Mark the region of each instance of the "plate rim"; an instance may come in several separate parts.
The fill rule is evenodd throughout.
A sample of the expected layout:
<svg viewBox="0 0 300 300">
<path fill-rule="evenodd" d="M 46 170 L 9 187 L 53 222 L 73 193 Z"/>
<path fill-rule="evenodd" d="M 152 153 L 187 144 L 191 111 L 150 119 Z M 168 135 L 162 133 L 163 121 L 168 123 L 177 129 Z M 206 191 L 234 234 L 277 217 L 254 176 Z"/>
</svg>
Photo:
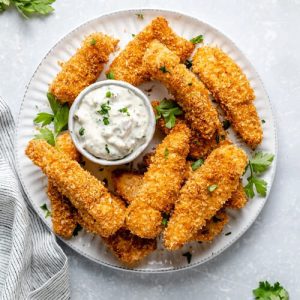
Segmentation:
<svg viewBox="0 0 300 300">
<path fill-rule="evenodd" d="M 217 28 L 204 21 L 200 20 L 199 18 L 185 13 L 179 10 L 172 10 L 147 7 L 142 8 L 137 8 L 114 10 L 105 13 L 83 22 L 65 34 L 58 38 L 51 48 L 41 59 L 27 84 L 17 117 L 14 138 L 14 153 L 18 177 L 29 201 L 28 205 L 31 205 L 38 216 L 50 231 L 53 236 L 60 239 L 63 243 L 82 256 L 100 265 L 114 269 L 132 273 L 155 274 L 176 272 L 190 269 L 203 264 L 215 258 L 229 248 L 247 232 L 257 219 L 269 198 L 276 174 L 277 166 L 278 145 L 277 128 L 277 122 L 274 114 L 274 110 L 265 86 L 258 73 L 243 51 L 230 38 Z M 268 183 L 269 189 L 265 198 L 263 198 L 257 210 L 254 215 L 243 229 L 236 236 L 220 249 L 211 255 L 196 262 L 184 266 L 153 270 L 132 268 L 121 265 L 116 265 L 97 259 L 86 253 L 70 242 L 55 234 L 50 226 L 43 217 L 30 197 L 23 179 L 20 167 L 18 144 L 20 119 L 24 106 L 25 99 L 32 81 L 40 67 L 57 45 L 61 43 L 74 32 L 101 18 L 110 16 L 115 14 L 126 13 L 146 12 L 159 13 L 168 13 L 193 19 L 195 21 L 203 24 L 223 36 L 242 54 L 243 58 L 249 65 L 262 86 L 268 102 L 273 121 L 274 129 L 274 152 L 275 157 L 272 166 L 272 172 Z"/>
</svg>

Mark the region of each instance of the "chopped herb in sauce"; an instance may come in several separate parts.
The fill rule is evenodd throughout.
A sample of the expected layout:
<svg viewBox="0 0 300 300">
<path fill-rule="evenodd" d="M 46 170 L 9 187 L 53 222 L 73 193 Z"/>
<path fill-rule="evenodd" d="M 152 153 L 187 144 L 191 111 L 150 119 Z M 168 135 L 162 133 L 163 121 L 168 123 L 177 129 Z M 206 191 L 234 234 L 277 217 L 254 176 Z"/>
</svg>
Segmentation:
<svg viewBox="0 0 300 300">
<path fill-rule="evenodd" d="M 184 256 L 185 256 L 187 260 L 188 264 L 190 264 L 191 263 L 192 255 L 190 252 L 186 252 L 181 255 Z"/>
<path fill-rule="evenodd" d="M 202 43 L 204 39 L 203 35 L 199 35 L 195 37 L 191 39 L 190 38 L 190 42 L 194 44 Z"/>
<path fill-rule="evenodd" d="M 104 125 L 109 125 L 109 123 L 110 125 L 109 118 L 105 116 L 104 115 L 103 120 Z"/>
<path fill-rule="evenodd" d="M 128 107 L 125 107 L 121 109 L 120 108 L 119 112 L 127 114 L 127 116 L 131 116 L 130 115 L 128 111 Z"/>
<path fill-rule="evenodd" d="M 201 159 L 199 159 L 191 164 L 192 170 L 194 171 L 198 169 L 204 162 L 204 160 L 200 158 Z"/>
<path fill-rule="evenodd" d="M 107 91 L 106 94 L 106 98 L 111 98 L 112 94 L 111 91 Z"/>
<path fill-rule="evenodd" d="M 110 151 L 107 144 L 106 143 L 105 148 L 106 151 L 109 155 Z"/>
<path fill-rule="evenodd" d="M 84 135 L 84 132 L 85 130 L 82 126 L 79 130 L 79 135 L 82 136 Z"/>
<path fill-rule="evenodd" d="M 109 103 L 105 103 L 101 105 L 101 110 L 98 111 L 98 113 L 100 113 L 102 115 L 108 114 L 109 112 L 110 109 L 111 111 L 111 107 L 107 104 Z"/>
<path fill-rule="evenodd" d="M 211 192 L 215 191 L 218 187 L 218 185 L 216 184 L 212 184 L 214 185 L 211 185 L 208 187 L 208 191 Z"/>
</svg>

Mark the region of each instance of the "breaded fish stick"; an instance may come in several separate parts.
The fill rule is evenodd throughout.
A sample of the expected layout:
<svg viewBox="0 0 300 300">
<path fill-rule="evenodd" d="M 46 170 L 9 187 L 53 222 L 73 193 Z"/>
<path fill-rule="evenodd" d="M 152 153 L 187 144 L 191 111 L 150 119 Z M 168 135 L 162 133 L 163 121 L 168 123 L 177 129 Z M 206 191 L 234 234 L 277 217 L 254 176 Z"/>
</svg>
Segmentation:
<svg viewBox="0 0 300 300">
<path fill-rule="evenodd" d="M 132 234 L 128 229 L 121 228 L 113 235 L 107 238 L 103 238 L 104 242 L 106 243 L 108 247 L 121 262 L 127 265 L 133 265 L 140 261 L 151 253 L 156 249 L 156 239 L 143 239 L 139 237 Z"/>
<path fill-rule="evenodd" d="M 178 196 L 184 178 L 186 167 L 186 157 L 189 151 L 189 131 L 186 125 L 182 124 L 178 124 L 162 142 L 157 148 L 151 164 L 144 176 L 141 188 L 136 198 L 130 204 L 127 211 L 126 222 L 127 228 L 134 234 L 144 238 L 155 238 L 160 232 L 162 228 L 161 224 L 162 220 L 161 212 L 170 210 Z"/>
<path fill-rule="evenodd" d="M 62 103 L 66 102 L 72 104 L 75 99 L 82 90 L 97 80 L 104 66 L 104 64 L 108 62 L 109 56 L 115 49 L 118 42 L 116 39 L 101 33 L 93 33 L 84 39 L 81 46 L 73 56 L 66 62 L 62 64 L 62 68 L 50 86 L 49 91 Z"/>
<path fill-rule="evenodd" d="M 209 98 L 209 92 L 205 87 L 192 72 L 188 70 L 184 64 L 180 64 L 180 58 L 157 40 L 152 41 L 144 56 L 143 63 L 151 75 L 151 78 L 161 81 L 173 95 L 175 99 L 185 112 L 185 117 L 190 124 L 191 127 L 199 132 L 203 138 L 208 139 L 212 137 L 220 125 L 217 112 L 213 106 Z"/>
<path fill-rule="evenodd" d="M 201 79 L 217 101 L 219 102 L 225 113 L 227 118 L 231 123 L 233 128 L 250 147 L 254 149 L 261 143 L 263 134 L 260 120 L 253 102 L 255 98 L 254 92 L 248 80 L 243 72 L 237 64 L 226 54 L 219 48 L 210 47 L 206 46 L 198 49 L 193 59 L 193 72 L 199 75 Z"/>
<path fill-rule="evenodd" d="M 225 145 L 214 150 L 208 157 L 200 168 L 195 171 L 182 188 L 178 199 L 176 202 L 174 211 L 168 223 L 168 225 L 164 233 L 164 244 L 167 249 L 174 250 L 179 248 L 188 241 L 200 230 L 205 226 L 207 221 L 211 219 L 224 205 L 238 186 L 240 177 L 244 171 L 248 160 L 244 151 L 232 145 Z"/>
<path fill-rule="evenodd" d="M 171 28 L 170 28 L 166 19 L 162 17 L 157 17 L 146 27 L 130 41 L 126 47 L 113 61 L 108 72 L 112 73 L 115 79 L 125 81 L 137 86 L 150 79 L 150 77 L 147 71 L 142 64 L 142 59 L 147 48 L 150 42 L 156 39 L 165 45 L 171 50 L 173 51 L 180 57 L 181 61 L 185 61 L 191 54 L 194 49 L 195 45 L 189 41 L 175 34 Z"/>
<path fill-rule="evenodd" d="M 59 192 L 68 198 L 75 208 L 88 213 L 92 218 L 96 220 L 97 229 L 97 233 L 104 237 L 108 237 L 117 231 L 124 224 L 125 208 L 121 201 L 116 201 L 102 184 L 93 176 L 88 172 L 82 169 L 78 163 L 56 149 L 43 140 L 31 140 L 28 145 L 26 151 L 27 156 L 37 165 L 39 166 L 57 188 Z"/>
<path fill-rule="evenodd" d="M 77 225 L 77 211 L 71 204 L 57 189 L 53 183 L 49 179 L 47 190 L 47 194 L 51 203 L 51 215 L 53 230 L 56 234 L 64 238 L 71 238 L 75 229 Z M 56 148 L 60 151 L 64 153 L 74 160 L 79 161 L 80 157 L 79 153 L 75 147 L 68 132 L 65 132 L 58 136 L 56 140 Z"/>
</svg>

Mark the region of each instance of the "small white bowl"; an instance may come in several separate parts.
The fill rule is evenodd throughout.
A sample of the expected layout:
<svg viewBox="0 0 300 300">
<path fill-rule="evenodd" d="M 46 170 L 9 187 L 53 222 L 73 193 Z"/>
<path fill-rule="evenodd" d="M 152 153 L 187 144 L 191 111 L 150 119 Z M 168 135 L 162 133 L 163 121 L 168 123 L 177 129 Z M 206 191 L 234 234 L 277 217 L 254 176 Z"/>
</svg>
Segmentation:
<svg viewBox="0 0 300 300">
<path fill-rule="evenodd" d="M 93 84 L 84 89 L 77 97 L 73 103 L 70 109 L 68 123 L 69 131 L 72 139 L 76 147 L 80 153 L 91 161 L 97 164 L 105 166 L 109 166 L 120 165 L 128 163 L 132 161 L 140 155 L 145 149 L 149 144 L 153 137 L 155 130 L 155 116 L 149 98 L 140 90 L 128 83 L 122 81 L 112 80 L 104 80 Z M 98 158 L 93 155 L 83 148 L 80 143 L 77 136 L 74 132 L 74 115 L 77 110 L 78 106 L 83 98 L 89 93 L 93 90 L 108 85 L 113 85 L 122 87 L 126 88 L 130 90 L 143 100 L 149 115 L 149 125 L 147 129 L 146 138 L 145 143 L 136 148 L 133 152 L 121 159 L 117 160 L 109 160 Z"/>
</svg>

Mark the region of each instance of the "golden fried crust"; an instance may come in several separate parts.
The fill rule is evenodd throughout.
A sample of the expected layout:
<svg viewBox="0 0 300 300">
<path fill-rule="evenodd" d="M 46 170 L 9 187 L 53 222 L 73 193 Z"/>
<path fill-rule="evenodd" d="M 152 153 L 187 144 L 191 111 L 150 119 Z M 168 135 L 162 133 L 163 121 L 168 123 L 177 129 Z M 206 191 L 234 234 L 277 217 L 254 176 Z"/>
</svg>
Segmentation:
<svg viewBox="0 0 300 300">
<path fill-rule="evenodd" d="M 231 123 L 233 128 L 251 148 L 255 149 L 257 145 L 261 143 L 263 134 L 261 124 L 255 107 L 252 101 L 256 98 L 248 80 L 243 72 L 237 64 L 226 54 L 221 49 L 207 46 L 205 47 L 199 48 L 193 58 L 193 70 L 201 79 L 224 110 L 227 118 Z"/>
<path fill-rule="evenodd" d="M 186 68 L 184 64 L 180 64 L 180 58 L 157 40 L 153 40 L 145 53 L 143 60 L 143 64 L 151 74 L 151 78 L 161 81 L 173 95 L 175 99 L 185 112 L 185 117 L 191 127 L 199 132 L 203 138 L 208 139 L 212 137 L 220 125 L 217 112 L 213 106 L 209 98 L 209 92 L 193 73 Z"/>
<path fill-rule="evenodd" d="M 179 197 L 175 204 L 175 208 L 164 234 L 164 243 L 166 248 L 170 250 L 175 250 L 191 239 L 196 232 L 204 227 L 207 221 L 213 217 L 217 211 L 221 209 L 225 203 L 230 197 L 232 192 L 236 190 L 239 183 L 239 178 L 243 173 L 247 163 L 247 157 L 244 151 L 232 145 L 225 145 L 214 150 L 208 157 L 200 168 L 193 172 L 192 176 L 189 178 L 181 190 Z M 210 186 L 217 185 L 216 190 L 209 191 Z"/>
<path fill-rule="evenodd" d="M 60 152 L 43 140 L 31 140 L 28 145 L 26 151 L 27 156 L 37 165 L 39 166 L 57 188 L 59 192 L 68 198 L 75 208 L 84 210 L 96 220 L 97 224 L 97 231 L 99 235 L 106 237 L 114 233 L 123 225 L 125 214 L 125 205 L 120 201 L 115 201 L 103 184 L 88 172 L 82 169 L 80 165 L 64 154 Z"/>
<path fill-rule="evenodd" d="M 133 265 L 135 264 L 151 253 L 156 249 L 156 239 L 143 239 L 134 235 L 127 229 L 122 228 L 113 235 L 107 238 L 102 239 L 107 245 L 109 249 L 111 249 L 115 256 L 123 263 L 127 265 Z"/>
<path fill-rule="evenodd" d="M 80 161 L 81 156 L 79 152 L 77 150 L 68 131 L 66 131 L 58 136 L 56 139 L 55 147 L 60 151 L 66 154 L 70 157 L 70 159 L 77 161 Z"/>
<path fill-rule="evenodd" d="M 143 175 L 136 173 L 128 171 L 120 171 L 112 173 L 112 178 L 116 193 L 121 197 L 128 203 L 131 203 L 136 197 L 142 185 L 143 181 Z"/>
<path fill-rule="evenodd" d="M 150 79 L 150 77 L 147 71 L 142 64 L 142 59 L 147 48 L 150 42 L 155 39 L 166 45 L 169 49 L 173 51 L 184 61 L 190 56 L 195 46 L 187 40 L 176 35 L 168 25 L 168 23 L 166 19 L 162 17 L 157 17 L 142 31 L 134 37 L 125 48 L 113 61 L 108 72 L 112 72 L 114 76 L 114 79 L 125 81 L 134 85 L 138 85 Z"/>
<path fill-rule="evenodd" d="M 105 64 L 108 60 L 111 53 L 115 50 L 118 40 L 101 33 L 93 33 L 84 39 L 81 46 L 73 56 L 66 62 L 62 64 L 62 70 L 57 75 L 51 85 L 49 91 L 63 103 L 67 101 L 70 105 L 82 90 L 97 80 Z"/>
<path fill-rule="evenodd" d="M 243 208 L 246 204 L 248 200 L 241 181 L 240 182 L 237 189 L 232 193 L 231 197 L 226 203 L 226 207 L 234 209 L 239 209 Z"/>
<path fill-rule="evenodd" d="M 207 221 L 205 226 L 194 235 L 191 240 L 193 241 L 204 242 L 210 242 L 215 239 L 217 235 L 219 235 L 222 231 L 225 225 L 229 222 L 229 218 L 225 211 L 224 210 L 220 210 L 211 219 Z"/>
<path fill-rule="evenodd" d="M 62 195 L 53 184 L 49 180 L 47 190 L 47 194 L 51 203 L 51 215 L 53 230 L 56 234 L 62 237 L 67 239 L 71 238 L 75 229 L 77 225 L 77 212 L 75 208 L 73 208 L 69 201 L 65 198 Z"/>
<path fill-rule="evenodd" d="M 148 169 L 143 178 L 143 182 L 139 193 L 129 206 L 127 212 L 126 223 L 131 232 L 143 238 L 155 238 L 162 229 L 161 224 L 162 221 L 161 212 L 170 210 L 178 196 L 179 191 L 183 182 L 186 168 L 186 159 L 189 149 L 189 131 L 186 125 L 179 124 L 174 127 L 170 133 L 157 148 L 151 164 Z"/>
</svg>

